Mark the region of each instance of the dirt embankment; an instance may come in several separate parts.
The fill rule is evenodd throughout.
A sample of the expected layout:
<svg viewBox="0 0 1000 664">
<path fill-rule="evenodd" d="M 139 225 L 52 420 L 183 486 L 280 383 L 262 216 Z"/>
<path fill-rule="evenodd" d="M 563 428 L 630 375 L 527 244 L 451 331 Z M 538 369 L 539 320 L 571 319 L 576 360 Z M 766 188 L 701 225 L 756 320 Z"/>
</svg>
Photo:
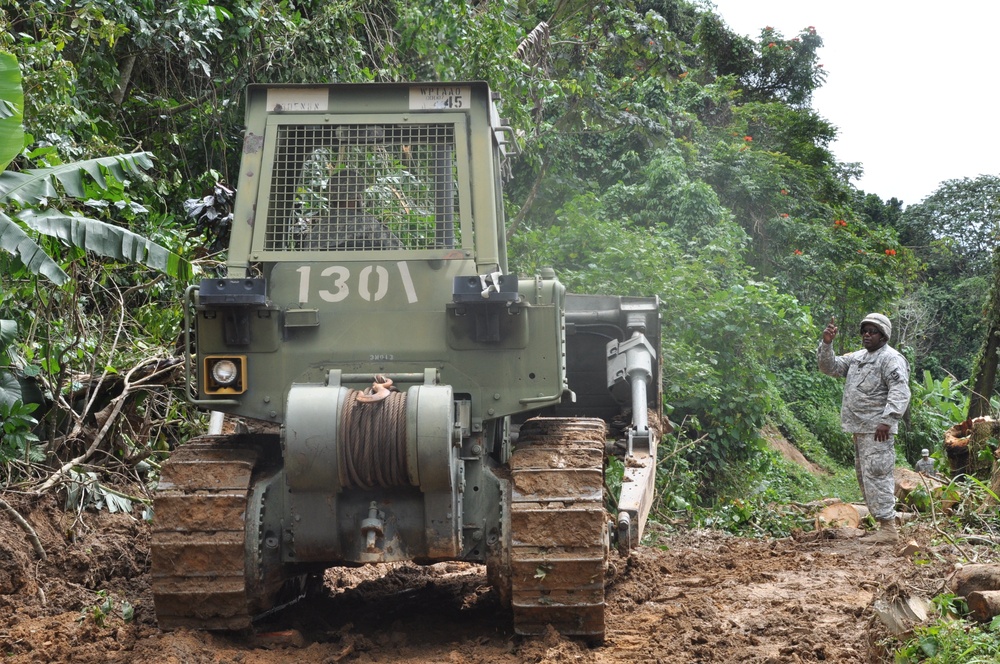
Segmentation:
<svg viewBox="0 0 1000 664">
<path fill-rule="evenodd" d="M 410 565 L 329 572 L 320 594 L 264 620 L 255 635 L 157 631 L 148 579 L 148 525 L 127 515 L 102 513 L 64 514 L 51 497 L 31 499 L 8 492 L 0 495 L 31 523 L 48 558 L 40 561 L 24 530 L 0 510 L 0 649 L 6 662 L 119 662 L 268 664 L 293 660 L 302 664 L 337 662 L 510 662 L 686 662 L 876 662 L 888 656 L 881 642 L 889 635 L 872 611 L 875 601 L 901 594 L 937 595 L 957 553 L 945 547 L 927 549 L 932 562 L 919 565 L 888 548 L 864 544 L 855 539 L 744 540 L 715 532 L 696 531 L 664 537 L 658 545 L 641 548 L 628 562 L 614 557 L 607 585 L 607 637 L 604 646 L 592 648 L 554 633 L 535 638 L 515 637 L 481 566 L 453 563 L 422 568 Z M 930 534 L 909 523 L 903 534 L 927 546 Z"/>
</svg>

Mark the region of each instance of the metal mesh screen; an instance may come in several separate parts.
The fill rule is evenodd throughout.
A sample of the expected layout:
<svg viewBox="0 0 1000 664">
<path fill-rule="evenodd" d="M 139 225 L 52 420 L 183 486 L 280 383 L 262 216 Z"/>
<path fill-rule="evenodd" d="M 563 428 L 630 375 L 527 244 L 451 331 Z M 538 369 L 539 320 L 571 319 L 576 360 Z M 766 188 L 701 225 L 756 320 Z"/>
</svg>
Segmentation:
<svg viewBox="0 0 1000 664">
<path fill-rule="evenodd" d="M 374 249 L 420 249 L 453 247 L 458 240 L 456 170 L 453 124 L 396 125 L 347 124 L 343 125 L 278 125 L 268 204 L 264 250 L 273 251 L 350 251 Z"/>
</svg>

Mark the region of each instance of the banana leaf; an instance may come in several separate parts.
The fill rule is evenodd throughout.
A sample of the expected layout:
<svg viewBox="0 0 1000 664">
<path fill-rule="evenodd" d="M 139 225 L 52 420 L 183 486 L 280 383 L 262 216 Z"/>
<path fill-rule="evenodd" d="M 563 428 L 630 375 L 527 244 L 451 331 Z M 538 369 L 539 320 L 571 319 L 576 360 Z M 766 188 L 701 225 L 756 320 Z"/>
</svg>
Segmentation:
<svg viewBox="0 0 1000 664">
<path fill-rule="evenodd" d="M 10 162 L 22 151 L 24 140 L 22 121 L 23 95 L 19 65 L 15 57 L 9 53 L 0 53 L 0 170 L 6 169 Z"/>
</svg>

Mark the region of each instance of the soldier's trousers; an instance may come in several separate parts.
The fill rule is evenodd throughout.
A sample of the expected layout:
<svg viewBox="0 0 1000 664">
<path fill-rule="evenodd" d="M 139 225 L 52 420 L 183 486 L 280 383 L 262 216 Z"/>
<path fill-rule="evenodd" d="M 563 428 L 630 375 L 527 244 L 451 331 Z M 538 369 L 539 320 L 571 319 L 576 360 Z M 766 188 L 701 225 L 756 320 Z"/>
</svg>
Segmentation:
<svg viewBox="0 0 1000 664">
<path fill-rule="evenodd" d="M 855 465 L 858 481 L 863 493 L 866 505 L 874 518 L 883 521 L 895 518 L 894 476 L 895 458 L 894 437 L 891 433 L 887 441 L 876 441 L 873 433 L 853 433 L 855 449 Z"/>
</svg>

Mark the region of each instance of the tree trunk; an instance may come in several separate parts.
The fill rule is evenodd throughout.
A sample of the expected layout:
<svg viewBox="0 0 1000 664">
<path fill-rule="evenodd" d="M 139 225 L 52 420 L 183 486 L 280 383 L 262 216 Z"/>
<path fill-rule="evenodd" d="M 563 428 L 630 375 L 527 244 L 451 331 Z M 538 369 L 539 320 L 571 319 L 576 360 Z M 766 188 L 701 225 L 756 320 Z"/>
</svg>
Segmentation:
<svg viewBox="0 0 1000 664">
<path fill-rule="evenodd" d="M 969 419 L 990 415 L 990 398 L 994 391 L 998 364 L 998 351 L 1000 351 L 1000 244 L 994 250 L 992 262 L 993 266 L 993 281 L 987 305 L 986 317 L 988 324 L 987 333 L 976 361 L 973 373 L 973 383 L 968 415 Z"/>
</svg>

